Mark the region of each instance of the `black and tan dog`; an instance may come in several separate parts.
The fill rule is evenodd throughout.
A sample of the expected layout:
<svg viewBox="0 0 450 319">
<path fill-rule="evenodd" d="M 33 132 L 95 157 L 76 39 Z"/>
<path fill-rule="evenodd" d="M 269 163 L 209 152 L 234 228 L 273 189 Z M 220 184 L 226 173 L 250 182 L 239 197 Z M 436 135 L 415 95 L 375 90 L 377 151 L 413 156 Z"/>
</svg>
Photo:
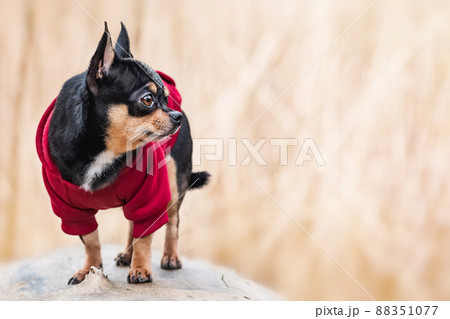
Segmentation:
<svg viewBox="0 0 450 319">
<path fill-rule="evenodd" d="M 130 49 L 128 34 L 123 24 L 115 49 L 105 22 L 105 30 L 87 71 L 71 78 L 64 85 L 58 96 L 45 113 L 38 128 L 37 141 L 38 152 L 43 165 L 43 177 L 55 214 L 61 218 L 63 232 L 74 235 L 79 235 L 85 246 L 86 256 L 84 267 L 69 280 L 69 284 L 77 284 L 84 280 L 91 267 L 102 267 L 98 230 L 94 215 L 100 209 L 123 206 L 125 217 L 130 220 L 130 231 L 126 250 L 116 258 L 117 265 L 131 265 L 128 277 L 128 283 L 152 282 L 151 249 L 152 233 L 167 222 L 164 253 L 160 265 L 165 269 L 176 269 L 182 266 L 177 249 L 180 206 L 187 190 L 200 187 L 207 183 L 209 176 L 208 172 L 192 173 L 192 142 L 188 120 L 179 105 L 181 98 L 172 79 L 163 73 L 154 71 L 144 63 L 133 58 Z M 142 166 L 143 160 L 145 170 L 138 169 L 138 162 Z M 155 165 L 165 160 L 167 165 Z M 165 142 L 170 135 L 171 141 Z"/>
</svg>

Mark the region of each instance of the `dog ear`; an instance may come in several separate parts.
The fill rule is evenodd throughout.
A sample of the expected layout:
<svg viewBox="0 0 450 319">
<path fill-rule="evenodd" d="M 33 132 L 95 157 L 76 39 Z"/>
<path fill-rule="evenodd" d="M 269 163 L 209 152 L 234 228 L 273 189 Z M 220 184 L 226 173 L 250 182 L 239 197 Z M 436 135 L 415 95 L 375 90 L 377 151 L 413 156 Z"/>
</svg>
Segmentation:
<svg viewBox="0 0 450 319">
<path fill-rule="evenodd" d="M 115 50 L 118 56 L 122 58 L 124 58 L 133 57 L 130 50 L 130 42 L 127 30 L 122 21 L 121 23 L 121 30 L 115 46 Z"/>
<path fill-rule="evenodd" d="M 97 94 L 99 84 L 103 78 L 107 75 L 114 61 L 115 57 L 115 53 L 113 48 L 110 34 L 108 28 L 106 21 L 105 24 L 105 29 L 103 35 L 93 56 L 90 62 L 89 68 L 87 74 L 87 82 L 88 86 L 92 93 Z"/>
</svg>

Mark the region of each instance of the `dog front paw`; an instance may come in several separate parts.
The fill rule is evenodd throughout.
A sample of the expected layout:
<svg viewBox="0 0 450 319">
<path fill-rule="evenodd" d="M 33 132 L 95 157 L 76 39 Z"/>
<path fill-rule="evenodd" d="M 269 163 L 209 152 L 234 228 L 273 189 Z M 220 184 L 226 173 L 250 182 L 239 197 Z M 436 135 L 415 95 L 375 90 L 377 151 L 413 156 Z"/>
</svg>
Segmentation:
<svg viewBox="0 0 450 319">
<path fill-rule="evenodd" d="M 131 269 L 128 275 L 127 280 L 128 283 L 144 283 L 151 282 L 153 281 L 152 274 L 150 270 L 141 268 L 136 268 L 138 269 Z"/>
<path fill-rule="evenodd" d="M 69 279 L 68 284 L 69 285 L 75 285 L 80 283 L 84 280 L 86 276 L 89 272 L 89 270 L 80 270 L 76 273 L 75 273 L 73 277 Z"/>
<path fill-rule="evenodd" d="M 119 253 L 119 254 L 115 259 L 117 267 L 118 266 L 127 266 L 131 265 L 132 255 L 133 254 L 129 252 L 125 252 L 123 253 Z"/>
<path fill-rule="evenodd" d="M 175 269 L 180 269 L 182 268 L 182 264 L 180 258 L 179 259 L 178 255 L 174 255 L 164 254 L 161 260 L 161 268 L 166 269 L 172 270 Z"/>
</svg>

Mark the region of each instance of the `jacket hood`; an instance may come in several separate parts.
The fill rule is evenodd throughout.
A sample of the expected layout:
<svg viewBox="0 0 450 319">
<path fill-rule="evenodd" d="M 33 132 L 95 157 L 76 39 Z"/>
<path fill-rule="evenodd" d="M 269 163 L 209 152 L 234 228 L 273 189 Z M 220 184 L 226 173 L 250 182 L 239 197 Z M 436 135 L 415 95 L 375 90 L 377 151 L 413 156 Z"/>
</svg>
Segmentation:
<svg viewBox="0 0 450 319">
<path fill-rule="evenodd" d="M 36 147 L 39 158 L 42 164 L 45 169 L 53 171 L 57 170 L 56 165 L 52 162 L 48 145 L 48 134 L 50 123 L 54 108 L 57 98 L 55 98 L 47 108 L 39 123 L 36 136 Z"/>
</svg>

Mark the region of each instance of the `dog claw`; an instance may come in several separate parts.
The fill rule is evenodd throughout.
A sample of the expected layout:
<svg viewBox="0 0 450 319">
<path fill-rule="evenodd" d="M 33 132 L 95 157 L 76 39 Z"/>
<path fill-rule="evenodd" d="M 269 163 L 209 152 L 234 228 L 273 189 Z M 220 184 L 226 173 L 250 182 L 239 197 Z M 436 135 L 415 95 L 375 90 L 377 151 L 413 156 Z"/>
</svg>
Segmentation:
<svg viewBox="0 0 450 319">
<path fill-rule="evenodd" d="M 68 284 L 69 285 L 76 285 L 80 283 L 84 280 L 86 276 L 89 272 L 89 270 L 83 269 L 79 271 L 73 276 L 73 277 L 69 279 Z"/>
<path fill-rule="evenodd" d="M 81 283 L 74 277 L 73 277 L 69 279 L 68 284 L 69 285 L 75 285 Z"/>
<path fill-rule="evenodd" d="M 131 265 L 131 261 L 132 257 L 131 254 L 121 253 L 120 252 L 116 258 L 115 257 L 116 265 L 119 266 L 129 266 Z"/>
<path fill-rule="evenodd" d="M 173 256 L 171 257 L 167 255 L 164 255 L 161 261 L 161 268 L 169 270 L 180 269 L 182 268 L 182 264 L 178 256 Z"/>
<path fill-rule="evenodd" d="M 68 285 L 76 285 L 81 283 L 84 279 L 84 278 L 80 280 L 79 278 L 78 280 L 78 276 L 73 276 L 75 277 L 70 278 L 68 282 Z"/>
<path fill-rule="evenodd" d="M 146 283 L 151 282 L 153 281 L 152 276 L 150 271 L 144 270 L 131 270 L 128 276 L 127 277 L 127 282 L 131 284 L 132 283 Z"/>
</svg>

